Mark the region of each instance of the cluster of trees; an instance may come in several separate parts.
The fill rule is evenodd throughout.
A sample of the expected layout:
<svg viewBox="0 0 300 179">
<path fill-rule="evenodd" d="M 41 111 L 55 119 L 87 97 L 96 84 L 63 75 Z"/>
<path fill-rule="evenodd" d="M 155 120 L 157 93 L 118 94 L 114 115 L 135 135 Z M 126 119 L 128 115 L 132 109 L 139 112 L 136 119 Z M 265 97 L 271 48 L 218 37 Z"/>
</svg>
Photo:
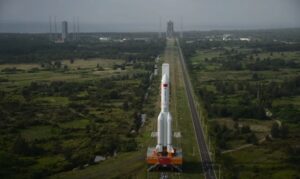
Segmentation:
<svg viewBox="0 0 300 179">
<path fill-rule="evenodd" d="M 119 42 L 114 42 L 102 43 L 95 41 L 84 41 L 84 43 L 78 43 L 70 42 L 59 44 L 54 43 L 50 42 L 48 38 L 42 37 L 39 35 L 21 35 L 11 34 L 9 35 L 1 35 L 0 38 L 1 42 L 0 47 L 0 63 L 18 63 L 22 62 L 29 63 L 36 62 L 40 63 L 50 61 L 57 61 L 65 59 L 69 59 L 80 58 L 84 59 L 100 57 L 100 58 L 121 59 L 148 59 L 155 56 L 163 51 L 165 44 L 165 40 L 161 39 L 157 39 L 151 38 L 150 40 L 146 41 L 128 40 L 121 43 Z"/>
<path fill-rule="evenodd" d="M 288 122 L 293 123 L 299 124 L 300 120 L 299 122 L 300 111 L 298 107 L 292 104 L 288 104 L 290 105 L 280 105 L 273 107 L 274 115 L 275 116 Z"/>
<path fill-rule="evenodd" d="M 273 44 L 277 43 L 278 45 L 283 44 L 285 44 L 282 42 L 298 42 L 300 41 L 300 37 L 299 28 L 293 28 L 289 29 L 279 29 L 257 30 L 227 30 L 205 31 L 198 31 L 200 32 L 193 31 L 189 32 L 185 32 L 184 37 L 187 41 L 192 40 L 198 39 L 204 41 L 209 41 L 210 37 L 217 40 L 222 41 L 223 36 L 225 34 L 230 34 L 232 38 L 237 39 L 243 37 L 250 37 L 252 41 L 248 42 L 240 42 L 239 40 L 227 41 L 223 41 L 223 42 L 227 44 L 244 45 L 252 45 L 254 46 L 252 47 L 257 47 L 252 44 L 256 43 L 257 45 L 258 43 L 263 44 L 267 47 L 270 46 L 267 44 Z M 286 44 L 289 45 L 291 44 Z"/>
<path fill-rule="evenodd" d="M 274 123 L 271 129 L 271 137 L 283 139 L 267 145 L 268 149 L 272 151 L 277 150 L 286 152 L 287 159 L 276 159 L 288 166 L 294 165 L 299 165 L 299 148 L 295 142 L 296 133 L 299 128 L 299 119 L 300 111 L 297 104 L 287 104 L 286 101 L 300 95 L 299 77 L 297 69 L 300 68 L 299 60 L 287 54 L 291 54 L 300 52 L 300 36 L 299 29 L 287 29 L 283 30 L 243 31 L 213 31 L 196 33 L 192 32 L 185 35 L 186 41 L 182 43 L 183 51 L 192 74 L 196 74 L 200 71 L 209 72 L 199 74 L 206 75 L 221 70 L 242 71 L 253 76 L 245 80 L 244 76 L 233 78 L 234 74 L 230 72 L 230 79 L 225 76 L 220 77 L 220 74 L 211 75 L 217 79 L 206 78 L 199 84 L 195 84 L 196 92 L 202 99 L 207 112 L 210 117 L 229 117 L 236 121 L 233 129 L 212 122 L 212 130 L 209 131 L 211 136 L 215 139 L 217 150 L 217 155 L 222 166 L 225 178 L 240 178 L 240 171 L 245 170 L 250 173 L 253 172 L 253 176 L 259 176 L 260 170 L 266 170 L 259 166 L 249 167 L 248 163 L 237 163 L 242 160 L 235 161 L 231 154 L 221 155 L 221 151 L 231 148 L 229 141 L 242 139 L 247 143 L 258 144 L 258 139 L 248 126 L 238 127 L 239 118 L 244 118 L 267 119 L 271 117 L 283 121 L 281 125 L 278 123 Z M 195 65 L 189 62 L 198 59 L 192 57 L 203 50 L 215 53 L 214 57 L 206 58 Z M 229 41 L 223 41 L 219 38 L 224 34 L 230 34 L 234 37 L 251 37 L 251 42 Z M 276 76 L 277 72 L 283 68 L 287 75 L 285 79 Z M 292 97 L 290 98 L 285 98 L 282 103 L 273 103 L 274 100 L 284 97 Z M 293 126 L 290 133 L 288 126 Z M 268 73 L 256 71 L 269 71 Z M 210 42 L 207 36 L 213 40 Z M 269 79 L 271 75 L 274 75 L 272 79 Z M 269 135 L 265 139 L 271 139 Z"/>
<path fill-rule="evenodd" d="M 31 96 L 35 95 L 48 96 L 70 96 L 76 94 L 80 91 L 82 91 L 86 89 L 89 84 L 86 84 L 82 83 L 82 84 L 74 82 L 58 81 L 53 81 L 49 83 L 45 82 L 31 82 L 29 86 L 27 86 L 22 89 L 22 93 L 25 99 L 31 99 Z"/>
<path fill-rule="evenodd" d="M 253 62 L 249 62 L 243 63 L 242 60 L 237 60 L 233 58 L 229 57 L 227 59 L 217 60 L 221 62 L 222 68 L 220 69 L 227 70 L 235 70 L 237 71 L 242 70 L 261 71 L 270 70 L 277 71 L 282 68 L 299 68 L 300 66 L 300 64 L 295 62 L 295 60 L 286 60 L 278 58 L 274 59 L 267 58 L 263 59 L 262 60 L 258 58 Z"/>
<path fill-rule="evenodd" d="M 273 52 L 279 52 L 296 51 L 300 51 L 300 44 L 298 43 L 291 43 L 273 42 L 261 42 L 257 43 L 250 43 L 248 46 L 248 47 L 253 48 L 258 48 L 262 49 L 266 51 Z M 284 41 L 286 41 L 285 39 Z"/>
<path fill-rule="evenodd" d="M 187 41 L 182 42 L 183 52 L 188 62 L 188 65 L 192 72 L 206 70 L 207 65 L 217 65 L 218 70 L 231 70 L 235 71 L 244 70 L 248 70 L 253 71 L 252 78 L 244 81 L 220 80 L 209 81 L 197 86 L 197 92 L 204 102 L 204 105 L 210 116 L 231 117 L 235 119 L 244 118 L 269 119 L 266 115 L 266 108 L 276 112 L 272 113 L 277 117 L 291 121 L 298 121 L 296 116 L 300 113 L 293 105 L 276 107 L 272 108 L 272 100 L 282 97 L 295 96 L 300 94 L 300 75 L 291 77 L 281 82 L 261 82 L 262 76 L 257 74 L 255 71 L 268 70 L 278 70 L 282 68 L 299 68 L 300 66 L 296 59 L 291 59 L 287 60 L 282 52 L 298 50 L 297 44 L 289 45 L 281 43 L 275 42 L 258 41 L 249 43 L 213 41 L 194 41 L 191 43 L 186 43 Z M 208 50 L 214 49 L 222 53 L 218 56 L 211 58 L 206 58 L 197 65 L 191 64 L 190 58 L 196 54 L 198 50 Z M 262 52 L 268 52 L 271 57 L 260 59 L 257 55 Z M 281 57 L 273 58 L 275 54 L 281 53 Z M 213 90 L 206 88 L 206 85 L 213 86 Z M 245 48 L 249 50 L 242 51 L 238 48 Z M 286 47 L 290 48 L 283 50 Z"/>
<path fill-rule="evenodd" d="M 212 105 L 209 111 L 208 109 L 208 112 L 213 115 L 210 116 L 227 117 L 232 117 L 233 119 L 246 118 L 266 119 L 268 119 L 265 113 L 263 106 L 252 104 L 249 106 L 233 105 L 235 106 L 226 105 L 222 104 L 220 105 Z"/>
<path fill-rule="evenodd" d="M 299 166 L 300 162 L 300 149 L 299 145 L 289 145 L 287 151 L 288 157 L 287 161 L 293 165 L 295 166 Z"/>
<path fill-rule="evenodd" d="M 206 58 L 205 63 L 209 64 L 216 63 L 221 64 L 221 70 L 233 70 L 237 71 L 242 70 L 259 71 L 270 70 L 276 71 L 283 68 L 299 68 L 300 66 L 296 59 L 284 59 L 284 56 L 273 58 L 271 59 L 270 57 L 273 56 L 273 52 L 270 52 L 270 56 L 266 58 L 261 59 L 258 57 L 258 53 L 254 50 L 250 52 L 244 53 L 238 52 L 238 51 L 234 49 L 230 50 L 224 49 L 224 54 L 219 56 L 220 57 L 214 57 L 210 59 Z"/>
<path fill-rule="evenodd" d="M 12 68 L 8 67 L 9 68 L 5 68 L 0 71 L 7 74 L 14 74 L 18 72 L 24 72 L 24 70 L 18 69 L 15 67 L 10 67 Z"/>
<path fill-rule="evenodd" d="M 256 71 L 271 70 L 278 70 L 281 68 L 299 68 L 300 66 L 300 64 L 295 62 L 295 60 L 286 60 L 278 58 L 274 59 L 267 58 L 260 60 L 258 57 L 255 62 L 247 64 L 245 69 L 248 69 L 252 71 Z"/>
<path fill-rule="evenodd" d="M 216 144 L 216 146 L 220 153 L 221 150 L 231 149 L 228 143 L 228 141 L 237 139 L 239 140 L 243 139 L 245 142 L 246 143 L 250 143 L 256 145 L 258 145 L 258 139 L 254 133 L 250 128 L 248 125 L 243 125 L 241 126 L 240 127 L 238 122 L 235 122 L 234 127 L 233 129 L 228 128 L 226 125 L 221 125 L 217 123 L 213 123 L 212 126 L 212 131 L 210 131 L 210 135 L 214 137 Z"/>
<path fill-rule="evenodd" d="M 258 101 L 252 99 L 254 95 L 246 91 L 242 93 L 236 101 L 237 102 L 232 102 L 230 95 L 235 95 L 235 88 L 227 83 L 218 82 L 216 89 L 221 90 L 216 93 L 205 88 L 200 88 L 198 92 L 199 95 L 203 101 L 206 109 L 210 117 L 231 117 L 235 119 L 242 118 L 248 118 L 267 119 L 265 112 L 265 108 L 269 106 L 271 102 L 262 100 Z M 225 84 L 224 86 L 221 84 Z M 233 98 L 237 98 L 236 96 Z"/>
<path fill-rule="evenodd" d="M 271 134 L 273 138 L 286 138 L 288 134 L 289 131 L 287 125 L 283 124 L 279 125 L 277 122 L 273 124 L 271 130 Z"/>
<path fill-rule="evenodd" d="M 24 171 L 27 167 L 36 163 L 34 157 L 42 157 L 48 155 L 59 155 L 64 157 L 64 163 L 59 166 L 54 166 L 47 169 L 44 168 L 37 171 L 27 171 L 33 176 L 44 177 L 58 171 L 67 170 L 87 164 L 93 164 L 94 155 L 111 156 L 117 152 L 137 150 L 138 144 L 135 138 L 141 125 L 141 112 L 144 104 L 144 96 L 151 82 L 150 75 L 153 70 L 145 61 L 140 67 L 150 70 L 130 74 L 116 75 L 106 78 L 80 82 L 57 81 L 41 82 L 35 82 L 12 91 L 0 91 L 0 132 L 2 136 L 0 139 L 0 143 L 2 147 L 0 153 L 0 164 L 3 158 L 1 151 L 17 160 L 9 164 L 11 164 Z M 28 140 L 19 134 L 24 129 L 29 129 L 34 126 L 48 126 L 51 130 L 51 137 L 32 140 Z M 85 128 L 62 127 L 64 123 L 73 121 L 89 119 L 89 122 Z M 43 97 L 65 97 L 70 101 L 66 104 L 50 104 L 49 102 L 36 99 L 43 99 Z M 15 172 L 14 177 L 21 171 L 7 170 L 9 171 L 0 173 L 0 176 L 8 176 Z M 74 147 L 66 147 L 62 142 L 71 139 L 75 141 Z M 20 160 L 17 159 L 21 157 L 25 157 L 29 158 L 31 162 L 24 166 Z M 84 138 L 84 143 L 79 141 Z M 18 165 L 13 164 L 16 162 L 20 162 Z M 77 145 L 75 140 L 79 140 Z M 11 139 L 6 140 L 7 136 Z M 101 114 L 95 114 L 96 111 Z"/>
<path fill-rule="evenodd" d="M 262 84 L 250 81 L 241 81 L 237 82 L 233 81 L 217 81 L 207 82 L 215 87 L 216 91 L 208 90 L 205 86 L 198 89 L 198 93 L 201 97 L 207 110 L 210 116 L 230 117 L 237 118 L 248 118 L 267 119 L 265 108 L 272 108 L 272 101 L 278 98 L 299 95 L 300 93 L 300 76 L 296 76 L 283 82 L 273 82 Z M 282 119 L 286 119 L 290 121 L 298 121 L 296 116 L 300 112 L 292 105 L 284 107 L 282 106 L 278 107 L 274 107 L 273 111 L 277 111 L 274 114 Z M 257 75 L 253 74 L 253 79 L 259 78 Z M 231 98 L 238 99 L 232 102 Z"/>
<path fill-rule="evenodd" d="M 0 36 L 0 40 L 5 43 L 0 43 L 0 63 L 29 63 L 38 62 L 44 69 L 59 70 L 68 69 L 61 61 L 69 58 L 71 65 L 77 57 L 85 59 L 95 57 L 126 60 L 123 64 L 114 66 L 115 69 L 119 68 L 124 69 L 128 66 L 132 66 L 136 71 L 127 73 L 121 73 L 104 78 L 95 78 L 91 80 L 67 81 L 32 81 L 29 85 L 17 84 L 13 90 L 5 91 L 0 89 L 0 146 L 0 167 L 6 171 L 0 171 L 0 178 L 17 178 L 21 174 L 28 178 L 42 178 L 58 172 L 84 166 L 86 164 L 94 164 L 94 155 L 112 156 L 119 152 L 136 150 L 138 146 L 136 138 L 141 126 L 141 113 L 145 104 L 145 94 L 149 92 L 155 57 L 163 51 L 165 46 L 165 40 L 152 38 L 148 40 L 127 40 L 123 42 L 110 42 L 104 43 L 88 38 L 75 42 L 67 42 L 63 44 L 56 44 L 52 42 L 44 35 L 8 34 Z M 51 156 L 62 159 L 54 165 L 41 165 L 35 160 Z M 1 71 L 7 74 L 25 72 L 15 68 L 8 68 Z M 40 129 L 46 129 L 40 137 L 32 136 L 31 132 L 38 133 Z M 36 72 L 38 76 L 39 69 L 33 69 L 27 72 Z M 0 82 L 7 82 L 7 78 L 1 78 Z M 101 66 L 97 65 L 98 70 L 104 70 Z"/>
<path fill-rule="evenodd" d="M 193 43 L 187 43 L 188 39 L 182 41 L 182 45 L 183 53 L 186 59 L 189 59 L 197 53 L 197 51 L 212 49 L 224 51 L 219 57 L 215 57 L 211 59 L 206 59 L 205 63 L 217 63 L 221 64 L 221 70 L 250 70 L 254 71 L 271 70 L 277 70 L 281 68 L 299 68 L 300 64 L 294 59 L 285 59 L 283 52 L 290 51 L 299 51 L 300 47 L 299 43 L 295 43 L 287 44 L 279 42 L 254 41 L 250 43 L 244 43 L 236 41 L 227 42 L 217 41 L 193 41 Z M 270 53 L 270 57 L 272 57 L 274 53 L 281 53 L 281 57 L 273 58 L 272 59 L 268 58 L 260 59 L 257 54 L 261 52 L 266 52 Z M 241 52 L 235 49 L 238 45 L 240 48 L 253 49 L 252 51 Z M 231 47 L 231 51 L 223 47 Z M 189 66 L 191 69 L 195 67 L 189 64 Z"/>
</svg>

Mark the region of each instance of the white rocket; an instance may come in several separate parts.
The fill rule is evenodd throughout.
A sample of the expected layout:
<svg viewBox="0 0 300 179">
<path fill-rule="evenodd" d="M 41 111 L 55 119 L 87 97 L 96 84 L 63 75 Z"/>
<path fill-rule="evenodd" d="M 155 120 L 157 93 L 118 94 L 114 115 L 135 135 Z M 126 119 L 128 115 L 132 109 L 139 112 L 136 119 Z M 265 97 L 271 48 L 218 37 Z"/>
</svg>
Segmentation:
<svg viewBox="0 0 300 179">
<path fill-rule="evenodd" d="M 157 152 L 163 152 L 166 148 L 168 153 L 174 153 L 174 150 L 172 146 L 172 119 L 171 115 L 169 111 L 169 64 L 165 63 L 162 66 L 162 70 L 161 91 L 161 111 L 158 117 L 157 124 L 157 143 L 156 148 Z"/>
</svg>

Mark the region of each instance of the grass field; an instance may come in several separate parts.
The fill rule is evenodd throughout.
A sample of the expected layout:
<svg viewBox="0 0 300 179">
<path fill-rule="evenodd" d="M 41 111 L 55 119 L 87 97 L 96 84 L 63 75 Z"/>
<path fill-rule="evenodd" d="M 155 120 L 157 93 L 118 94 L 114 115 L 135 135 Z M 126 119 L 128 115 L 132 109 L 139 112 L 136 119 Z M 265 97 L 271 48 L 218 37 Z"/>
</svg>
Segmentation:
<svg viewBox="0 0 300 179">
<path fill-rule="evenodd" d="M 232 131 L 222 134 L 230 136 L 226 143 L 225 153 L 221 154 L 218 161 L 222 163 L 222 167 L 223 177 L 228 178 L 288 178 L 296 178 L 300 176 L 299 171 L 299 167 L 288 162 L 288 148 L 292 146 L 299 146 L 296 140 L 299 130 L 299 122 L 290 123 L 287 119 L 278 118 L 275 111 L 271 110 L 284 107 L 288 108 L 291 107 L 290 115 L 300 107 L 299 95 L 286 97 L 282 97 L 272 100 L 269 109 L 273 114 L 272 118 L 263 120 L 254 118 L 237 118 L 235 122 L 232 115 L 223 110 L 239 106 L 243 106 L 243 99 L 248 98 L 248 105 L 255 104 L 258 99 L 257 93 L 254 95 L 245 95 L 245 91 L 252 85 L 262 84 L 267 85 L 270 83 L 283 83 L 300 75 L 299 68 L 283 66 L 277 69 L 261 70 L 254 71 L 246 68 L 248 64 L 256 63 L 258 57 L 261 60 L 268 59 L 273 60 L 282 59 L 286 61 L 292 61 L 299 64 L 300 60 L 300 56 L 298 51 L 291 51 L 278 53 L 260 52 L 251 58 L 251 49 L 240 48 L 234 48 L 238 53 L 247 54 L 241 61 L 241 69 L 235 70 L 223 68 L 224 63 L 219 60 L 231 60 L 231 56 L 226 56 L 224 49 L 213 49 L 197 51 L 189 60 L 189 66 L 191 71 L 192 81 L 196 92 L 208 101 L 211 108 L 218 105 L 223 106 L 222 110 L 219 114 L 214 113 L 209 114 L 210 117 L 209 124 L 217 123 L 221 126 L 225 126 Z M 289 126 L 289 137 L 282 139 L 275 139 L 271 141 L 265 141 L 266 135 L 270 134 L 272 126 L 278 120 Z M 232 132 L 236 122 L 240 128 L 243 126 L 249 126 L 251 131 L 257 138 L 260 144 L 256 145 L 249 144 L 245 139 L 247 135 L 241 134 L 236 138 L 237 133 Z M 247 88 L 239 88 L 239 84 L 248 83 Z M 223 92 L 221 91 L 220 84 L 223 84 Z M 201 94 L 202 90 L 209 94 Z M 226 116 L 217 116 L 223 113 Z M 216 130 L 211 127 L 211 131 Z M 218 152 L 222 153 L 222 149 Z M 255 74 L 257 78 L 254 78 Z"/>
<path fill-rule="evenodd" d="M 292 104 L 298 107 L 300 107 L 300 96 L 294 96 L 292 97 L 285 97 L 277 99 L 273 101 L 273 105 L 276 106 L 287 105 Z"/>
<path fill-rule="evenodd" d="M 43 139 L 47 140 L 48 139 L 53 138 L 51 137 L 56 137 L 60 134 L 60 130 L 59 129 L 48 126 L 35 126 L 30 128 L 29 128 L 22 131 L 21 134 L 24 138 L 30 141 L 38 140 Z"/>
<path fill-rule="evenodd" d="M 176 130 L 180 131 L 182 135 L 181 144 L 183 151 L 184 160 L 183 169 L 184 171 L 180 178 L 200 178 L 204 177 L 202 171 L 201 161 L 199 152 L 196 140 L 193 126 L 190 112 L 188 104 L 187 97 L 185 93 L 184 85 L 182 68 L 180 63 L 178 51 L 176 47 L 172 45 L 168 46 L 170 49 L 170 54 L 166 54 L 165 62 L 169 63 L 171 67 L 171 111 L 174 119 L 175 129 Z M 169 43 L 174 43 L 174 41 L 170 41 Z"/>
<path fill-rule="evenodd" d="M 6 94 L 5 98 L 1 96 L 1 100 L 5 100 L 6 104 L 16 102 L 16 112 L 14 118 L 9 118 L 5 120 L 12 120 L 6 123 L 9 127 L 1 127 L 0 143 L 4 149 L 11 149 L 15 141 L 14 137 L 18 136 L 26 141 L 28 147 L 35 146 L 42 152 L 24 159 L 32 162 L 24 167 L 24 176 L 28 177 L 37 176 L 45 176 L 67 170 L 71 170 L 70 166 L 79 167 L 84 165 L 75 161 L 82 160 L 88 161 L 93 155 L 95 148 L 99 147 L 104 142 L 101 135 L 107 132 L 106 136 L 111 135 L 115 132 L 120 136 L 118 140 L 128 140 L 126 136 L 134 122 L 133 113 L 140 108 L 133 106 L 144 96 L 144 92 L 141 88 L 145 88 L 142 79 L 153 69 L 146 69 L 142 66 L 133 68 L 132 64 L 126 65 L 125 69 L 116 68 L 116 65 L 122 65 L 126 60 L 102 59 L 97 59 L 83 60 L 77 59 L 72 63 L 68 60 L 62 61 L 62 66 L 67 65 L 67 69 L 61 68 L 55 69 L 43 67 L 39 64 L 0 64 L 0 80 L 1 94 Z M 126 152 L 118 151 L 117 157 L 111 157 L 102 164 L 86 168 L 82 174 L 76 172 L 75 176 L 86 176 L 85 172 L 89 173 L 91 170 L 91 177 L 97 175 L 100 167 L 100 176 L 104 176 L 110 178 L 125 174 L 130 176 L 132 171 L 140 171 L 139 168 L 144 165 L 144 157 L 147 138 L 142 135 L 134 140 L 138 140 L 138 152 Z M 149 102 L 143 110 L 148 111 L 150 120 L 154 109 L 152 109 L 154 100 L 158 94 L 156 88 L 148 91 L 154 95 L 149 97 Z M 38 86 L 30 89 L 28 92 L 30 98 L 24 98 L 24 90 L 35 84 Z M 126 168 L 127 157 L 131 157 L 132 163 L 139 162 Z M 116 173 L 112 172 L 118 164 L 121 169 L 120 173 Z M 142 65 L 147 64 L 152 65 L 150 60 L 139 62 Z M 4 69 L 13 69 L 14 67 L 18 70 L 10 72 Z M 17 114 L 22 116 L 19 120 L 14 120 Z M 129 101 L 125 110 L 123 106 L 125 101 Z M 97 142 L 92 142 L 93 138 L 98 135 Z M 74 178 L 74 172 L 71 172 L 70 178 Z M 35 67 L 39 70 L 30 71 Z M 14 125 L 20 126 L 13 129 Z M 111 166 L 111 171 L 106 168 Z M 104 87 L 105 81 L 108 86 Z M 6 140 L 9 136 L 11 140 Z M 146 133 L 150 136 L 150 132 Z M 94 170 L 95 166 L 97 171 Z"/>
<path fill-rule="evenodd" d="M 113 65 L 119 65 L 125 62 L 122 60 L 97 59 L 84 60 L 78 59 L 72 63 L 68 60 L 62 61 L 62 64 L 68 66 L 68 70 L 51 70 L 43 68 L 38 64 L 0 64 L 0 71 L 6 68 L 14 68 L 25 70 L 23 71 L 18 71 L 13 74 L 9 73 L 0 72 L 0 79 L 4 82 L 0 82 L 1 89 L 9 91 L 14 89 L 17 87 L 24 86 L 29 84 L 33 81 L 37 82 L 42 81 L 67 81 L 74 82 L 90 80 L 109 77 L 113 75 L 119 75 L 127 73 L 132 73 L 132 66 L 125 70 L 113 69 Z M 27 71 L 33 68 L 37 68 L 40 70 L 33 72 Z M 103 70 L 98 70 L 97 65 L 103 68 Z"/>
<path fill-rule="evenodd" d="M 124 62 L 124 60 L 120 60 L 114 59 L 115 60 L 109 59 L 103 59 L 96 58 L 92 59 L 85 60 L 81 59 L 76 59 L 72 62 L 69 60 L 63 60 L 62 63 L 63 65 L 67 65 L 69 69 L 75 70 L 79 68 L 85 69 L 88 68 L 96 68 L 98 64 L 99 66 L 104 68 L 105 69 L 109 69 L 113 67 L 113 65 L 120 64 Z M 43 69 L 40 64 L 34 63 L 27 63 L 25 64 L 19 63 L 17 64 L 1 64 L 0 67 L 0 71 L 6 68 L 14 68 L 28 71 L 34 68 Z"/>
<path fill-rule="evenodd" d="M 156 131 L 156 124 L 157 116 L 160 110 L 160 99 L 159 92 L 160 80 L 158 75 L 153 84 L 151 89 L 150 97 L 143 110 L 147 111 L 150 107 L 155 109 L 154 115 L 149 117 L 145 125 L 141 130 L 138 138 L 139 144 L 139 151 L 127 153 L 122 153 L 113 158 L 103 162 L 98 165 L 92 166 L 82 170 L 67 172 L 56 175 L 50 178 L 81 178 L 85 176 L 92 178 L 156 178 L 160 177 L 160 173 L 150 173 L 146 172 L 147 166 L 145 162 L 146 150 L 148 146 L 156 146 L 156 139 L 151 137 L 151 132 Z M 162 61 L 165 62 L 170 63 L 171 69 L 171 105 L 170 107 L 174 122 L 173 123 L 174 131 L 180 131 L 182 135 L 181 139 L 174 140 L 175 145 L 178 147 L 182 147 L 184 157 L 183 174 L 168 174 L 172 178 L 194 178 L 196 179 L 203 178 L 201 162 L 196 143 L 194 131 L 183 84 L 182 73 L 178 57 L 178 53 L 173 41 L 169 41 Z"/>
<path fill-rule="evenodd" d="M 114 67 L 112 66 L 119 64 L 124 63 L 124 60 L 120 60 L 114 59 L 115 60 L 109 59 L 90 59 L 86 60 L 80 59 L 76 59 L 78 60 L 74 60 L 74 61 L 72 64 L 70 60 L 66 60 L 62 61 L 63 66 L 64 65 L 67 65 L 69 68 L 74 70 L 79 68 L 82 69 L 86 69 L 95 68 L 96 70 L 97 65 L 104 68 L 105 69 L 110 69 Z"/>
<path fill-rule="evenodd" d="M 289 164 L 283 161 L 287 160 L 288 158 L 285 151 L 286 149 L 282 146 L 288 146 L 294 143 L 298 143 L 295 139 L 293 140 L 286 140 L 288 141 L 281 140 L 270 142 L 268 142 L 258 146 L 253 146 L 248 148 L 223 155 L 231 157 L 234 161 L 235 170 L 237 171 L 239 178 L 276 178 L 280 179 L 287 178 L 295 178 L 299 177 L 299 173 L 297 170 L 297 166 Z M 275 147 L 278 150 L 274 150 Z"/>
</svg>

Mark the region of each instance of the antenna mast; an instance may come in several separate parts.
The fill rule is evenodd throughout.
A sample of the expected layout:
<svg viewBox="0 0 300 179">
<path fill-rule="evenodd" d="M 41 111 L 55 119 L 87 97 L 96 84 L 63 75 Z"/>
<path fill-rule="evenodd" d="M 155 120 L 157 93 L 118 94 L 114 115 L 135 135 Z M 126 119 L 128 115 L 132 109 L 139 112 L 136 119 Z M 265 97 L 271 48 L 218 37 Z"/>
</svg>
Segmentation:
<svg viewBox="0 0 300 179">
<path fill-rule="evenodd" d="M 72 36 L 74 41 L 76 40 L 76 24 L 75 17 L 73 17 L 73 32 Z"/>
<path fill-rule="evenodd" d="M 160 16 L 160 18 L 159 21 L 160 19 L 159 24 L 159 38 L 162 38 L 162 21 Z"/>
<path fill-rule="evenodd" d="M 180 34 L 180 38 L 183 38 L 183 20 L 181 16 L 181 27 Z"/>
<path fill-rule="evenodd" d="M 54 36 L 55 41 L 57 37 L 57 28 L 56 19 L 56 15 L 54 18 L 54 29 L 55 31 Z"/>
<path fill-rule="evenodd" d="M 79 17 L 77 15 L 77 40 L 80 40 L 80 34 L 79 36 L 80 31 L 79 33 L 80 30 L 79 25 Z"/>
<path fill-rule="evenodd" d="M 52 18 L 53 17 L 49 16 L 49 32 L 50 30 L 49 35 L 49 40 L 52 41 Z"/>
</svg>

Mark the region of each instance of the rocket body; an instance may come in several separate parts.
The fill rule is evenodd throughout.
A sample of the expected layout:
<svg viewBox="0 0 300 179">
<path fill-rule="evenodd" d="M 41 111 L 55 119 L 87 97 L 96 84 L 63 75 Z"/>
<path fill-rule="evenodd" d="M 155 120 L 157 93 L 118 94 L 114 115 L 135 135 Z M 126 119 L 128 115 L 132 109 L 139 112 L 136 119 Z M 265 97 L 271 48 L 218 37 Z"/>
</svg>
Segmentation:
<svg viewBox="0 0 300 179">
<path fill-rule="evenodd" d="M 172 117 L 169 111 L 169 64 L 164 63 L 162 66 L 162 70 L 161 91 L 161 111 L 158 117 L 157 122 L 157 144 L 156 149 L 158 152 L 162 152 L 166 149 L 168 153 L 174 153 L 174 150 L 172 146 Z"/>
</svg>

